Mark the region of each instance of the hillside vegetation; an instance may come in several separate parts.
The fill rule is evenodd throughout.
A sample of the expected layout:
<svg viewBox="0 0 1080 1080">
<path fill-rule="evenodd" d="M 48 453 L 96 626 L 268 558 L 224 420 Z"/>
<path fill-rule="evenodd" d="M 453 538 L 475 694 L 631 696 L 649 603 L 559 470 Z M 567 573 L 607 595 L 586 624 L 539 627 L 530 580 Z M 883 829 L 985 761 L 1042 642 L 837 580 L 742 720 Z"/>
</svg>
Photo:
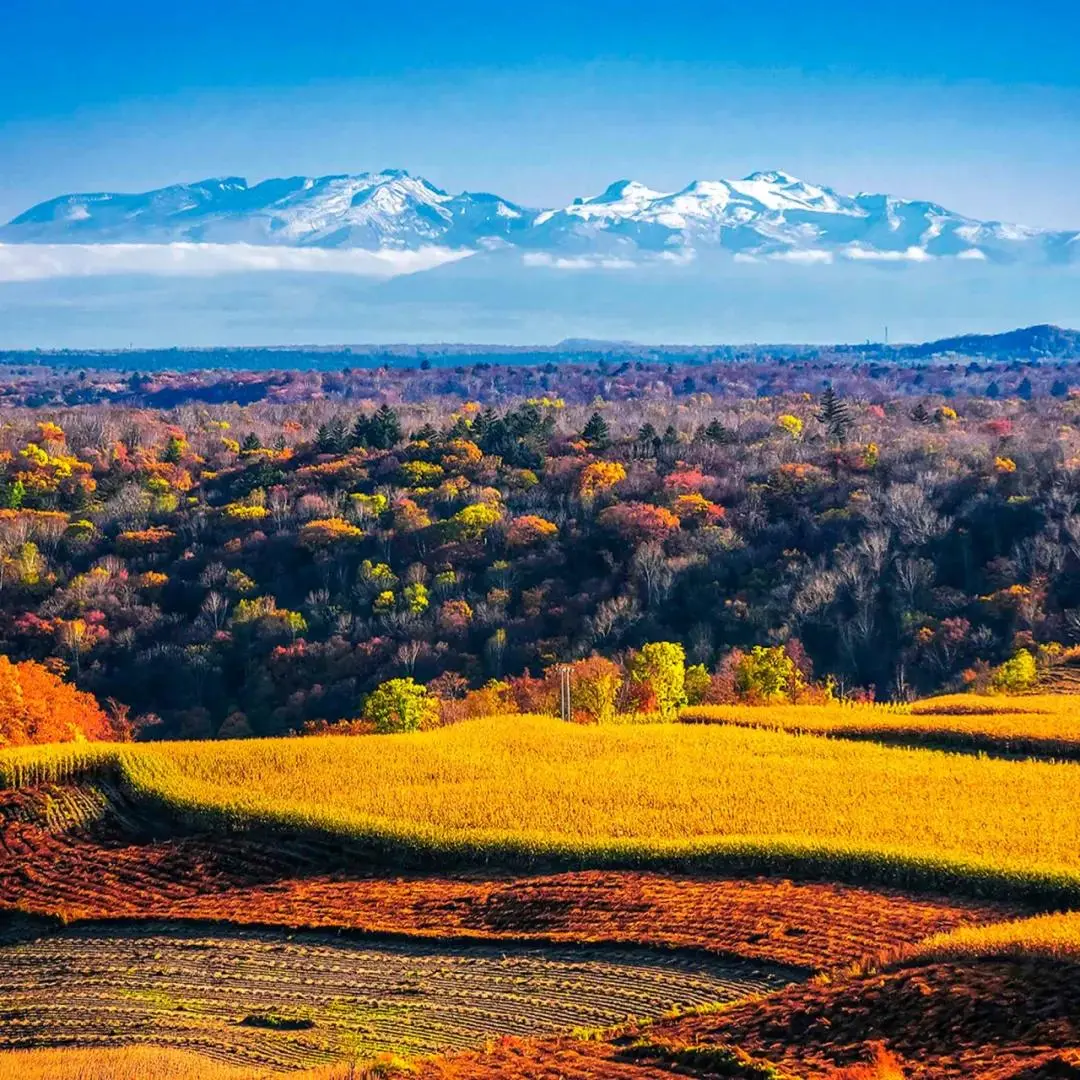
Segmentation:
<svg viewBox="0 0 1080 1080">
<path fill-rule="evenodd" d="M 170 738 L 273 736 L 359 718 L 367 697 L 389 680 L 413 677 L 452 712 L 466 695 L 496 683 L 522 712 L 549 712 L 553 688 L 532 682 L 557 665 L 600 658 L 623 664 L 647 643 L 679 643 L 708 703 L 738 703 L 754 689 L 731 679 L 761 647 L 784 648 L 803 682 L 835 687 L 837 695 L 898 701 L 961 688 L 1030 689 L 1051 670 L 1072 670 L 1080 656 L 1080 395 L 1071 393 L 1067 369 L 1002 366 L 974 371 L 898 367 L 867 370 L 742 364 L 684 367 L 599 361 L 563 369 L 472 367 L 431 372 L 278 373 L 272 399 L 252 404 L 208 375 L 176 377 L 211 395 L 204 403 L 161 408 L 152 388 L 175 377 L 137 375 L 110 384 L 123 403 L 90 404 L 90 386 L 48 395 L 31 373 L 0 378 L 0 399 L 39 407 L 11 407 L 0 436 L 0 651 L 14 662 L 35 661 L 130 720 L 133 730 Z"/>
</svg>

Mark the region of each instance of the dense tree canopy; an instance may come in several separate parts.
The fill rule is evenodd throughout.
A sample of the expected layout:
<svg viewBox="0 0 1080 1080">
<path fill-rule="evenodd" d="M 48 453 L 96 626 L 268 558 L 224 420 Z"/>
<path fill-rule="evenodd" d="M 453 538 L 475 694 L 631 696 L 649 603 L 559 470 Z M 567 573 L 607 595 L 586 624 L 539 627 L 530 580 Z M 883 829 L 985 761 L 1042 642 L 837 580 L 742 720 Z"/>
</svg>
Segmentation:
<svg viewBox="0 0 1080 1080">
<path fill-rule="evenodd" d="M 14 661 L 61 664 L 78 688 L 128 705 L 140 731 L 183 737 L 275 733 L 362 716 L 366 696 L 390 679 L 440 680 L 448 699 L 598 655 L 620 661 L 622 674 L 588 672 L 592 696 L 626 705 L 637 691 L 630 654 L 651 642 L 678 645 L 695 673 L 681 691 L 759 695 L 830 676 L 838 690 L 889 698 L 1027 677 L 1080 642 L 1080 400 L 1075 395 L 908 397 L 843 394 L 834 371 L 811 392 L 665 394 L 567 405 L 580 373 L 540 372 L 546 393 L 496 406 L 451 395 L 418 400 L 410 393 L 351 400 L 344 391 L 305 402 L 195 405 L 159 410 L 122 406 L 10 408 L 0 435 L 0 649 Z M 528 682 L 513 685 L 523 702 L 540 692 Z M 998 365 L 994 378 L 1012 389 L 1010 365 Z"/>
</svg>

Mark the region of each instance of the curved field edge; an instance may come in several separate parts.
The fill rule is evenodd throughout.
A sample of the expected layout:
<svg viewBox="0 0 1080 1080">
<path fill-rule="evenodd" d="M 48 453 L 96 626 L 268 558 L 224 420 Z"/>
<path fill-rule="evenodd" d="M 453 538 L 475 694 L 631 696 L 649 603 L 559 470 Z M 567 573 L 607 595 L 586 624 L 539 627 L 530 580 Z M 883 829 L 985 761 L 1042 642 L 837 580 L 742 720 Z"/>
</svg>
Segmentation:
<svg viewBox="0 0 1080 1080">
<path fill-rule="evenodd" d="M 934 892 L 1066 906 L 1080 902 L 1080 871 L 994 863 L 990 860 L 918 853 L 882 846 L 764 836 L 701 836 L 688 839 L 578 839 L 495 830 L 476 830 L 461 834 L 354 814 L 345 816 L 331 808 L 259 805 L 256 795 L 232 803 L 205 783 L 196 795 L 185 789 L 184 777 L 161 756 L 161 747 L 102 744 L 66 744 L 0 753 L 0 783 L 9 787 L 68 782 L 108 775 L 134 800 L 198 828 L 226 832 L 260 829 L 335 843 L 384 861 L 441 868 L 496 865 L 510 869 L 637 869 L 725 875 L 763 874 Z"/>
<path fill-rule="evenodd" d="M 958 960 L 1016 959 L 1021 960 L 1042 959 L 1074 963 L 1080 975 L 1080 911 L 1044 914 L 975 926 L 962 927 L 930 936 L 917 944 L 900 952 L 893 960 L 887 961 L 885 967 Z"/>
<path fill-rule="evenodd" d="M 106 1045 L 164 1037 L 174 1046 L 190 1045 L 215 1058 L 284 1069 L 324 1064 L 346 1056 L 368 1060 L 385 1051 L 415 1056 L 479 1047 L 497 1035 L 546 1036 L 586 1027 L 605 1029 L 642 1019 L 759 997 L 806 978 L 806 973 L 767 963 L 637 949 L 580 949 L 574 946 L 509 946 L 505 943 L 378 942 L 330 933 L 120 922 L 66 928 L 4 949 L 0 985 L 0 1043 L 7 1047 Z M 154 971 L 146 971 L 147 954 L 152 954 Z"/>
<path fill-rule="evenodd" d="M 1032 695 L 1028 697 L 949 695 L 921 700 L 910 705 L 835 702 L 830 704 L 722 705 L 695 705 L 682 709 L 679 719 L 688 724 L 725 724 L 747 728 L 878 743 L 882 745 L 1064 761 L 1080 761 L 1080 695 Z"/>
</svg>

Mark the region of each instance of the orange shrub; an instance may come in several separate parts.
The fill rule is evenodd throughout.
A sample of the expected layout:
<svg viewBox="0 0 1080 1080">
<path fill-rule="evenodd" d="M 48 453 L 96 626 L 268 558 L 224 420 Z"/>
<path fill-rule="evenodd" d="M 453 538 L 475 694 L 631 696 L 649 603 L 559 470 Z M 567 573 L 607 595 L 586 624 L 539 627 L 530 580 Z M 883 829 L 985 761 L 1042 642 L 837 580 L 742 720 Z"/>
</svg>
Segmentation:
<svg viewBox="0 0 1080 1080">
<path fill-rule="evenodd" d="M 460 704 L 461 715 L 466 718 L 474 718 L 488 716 L 504 715 L 519 712 L 509 682 L 490 679 L 482 688 L 467 692 Z"/>
<path fill-rule="evenodd" d="M 175 538 L 175 532 L 163 527 L 155 526 L 145 529 L 122 532 L 117 538 L 117 550 L 126 554 L 133 554 L 145 551 L 158 550 Z"/>
<path fill-rule="evenodd" d="M 714 524 L 722 519 L 725 513 L 724 508 L 712 502 L 697 492 L 678 495 L 674 501 L 673 510 L 677 517 L 682 521 L 698 522 L 704 524 Z"/>
</svg>

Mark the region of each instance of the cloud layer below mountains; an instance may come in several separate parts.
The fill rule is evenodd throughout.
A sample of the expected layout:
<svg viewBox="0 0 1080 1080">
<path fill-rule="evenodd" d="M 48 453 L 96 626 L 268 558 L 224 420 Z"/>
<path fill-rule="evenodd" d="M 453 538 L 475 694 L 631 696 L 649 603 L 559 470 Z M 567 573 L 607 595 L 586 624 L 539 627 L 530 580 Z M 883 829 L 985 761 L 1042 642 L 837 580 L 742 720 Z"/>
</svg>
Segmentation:
<svg viewBox="0 0 1080 1080">
<path fill-rule="evenodd" d="M 427 270 L 468 257 L 472 252 L 431 246 L 413 250 L 378 250 L 275 247 L 244 244 L 206 244 L 181 242 L 166 244 L 0 244 L 0 281 L 10 282 L 125 274 L 145 274 L 159 276 L 206 276 L 223 273 L 280 271 L 333 273 L 378 278 L 387 278 Z"/>
</svg>

